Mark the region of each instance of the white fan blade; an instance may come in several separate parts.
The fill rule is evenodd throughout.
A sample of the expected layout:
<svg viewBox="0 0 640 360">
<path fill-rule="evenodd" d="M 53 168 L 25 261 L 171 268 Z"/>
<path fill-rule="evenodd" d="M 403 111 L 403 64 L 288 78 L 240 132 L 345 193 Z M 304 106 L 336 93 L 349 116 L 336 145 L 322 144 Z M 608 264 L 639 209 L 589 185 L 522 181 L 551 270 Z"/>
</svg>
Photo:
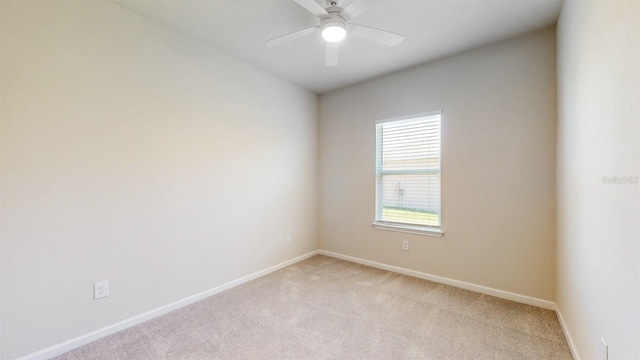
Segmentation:
<svg viewBox="0 0 640 360">
<path fill-rule="evenodd" d="M 310 12 L 319 17 L 324 17 L 329 15 L 325 9 L 313 0 L 296 0 L 294 1 Z"/>
<path fill-rule="evenodd" d="M 393 46 L 397 45 L 403 41 L 405 37 L 402 35 L 390 32 L 383 30 L 362 25 L 350 24 L 351 26 L 350 34 L 357 37 L 384 45 L 389 46 Z"/>
<path fill-rule="evenodd" d="M 334 67 L 338 65 L 338 50 L 339 48 L 337 43 L 327 43 L 326 48 L 326 66 L 330 67 Z"/>
<path fill-rule="evenodd" d="M 266 44 L 267 47 L 274 47 L 285 43 L 291 41 L 319 32 L 319 27 L 311 27 L 277 37 L 267 41 Z"/>
<path fill-rule="evenodd" d="M 348 21 L 355 18 L 361 14 L 364 10 L 363 0 L 354 0 L 342 10 L 341 15 L 346 15 Z"/>
</svg>

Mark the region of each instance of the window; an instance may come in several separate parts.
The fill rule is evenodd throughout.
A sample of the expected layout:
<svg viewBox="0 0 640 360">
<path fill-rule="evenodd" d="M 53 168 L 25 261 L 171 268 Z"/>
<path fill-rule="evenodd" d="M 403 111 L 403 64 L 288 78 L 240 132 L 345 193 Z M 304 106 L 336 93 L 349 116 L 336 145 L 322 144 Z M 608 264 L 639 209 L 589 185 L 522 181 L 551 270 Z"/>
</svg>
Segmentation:
<svg viewBox="0 0 640 360">
<path fill-rule="evenodd" d="M 441 144 L 440 139 L 441 111 L 401 118 L 381 120 L 376 123 L 376 215 L 374 226 L 377 228 L 436 236 L 442 236 L 441 225 L 441 188 L 440 184 L 441 164 Z"/>
</svg>

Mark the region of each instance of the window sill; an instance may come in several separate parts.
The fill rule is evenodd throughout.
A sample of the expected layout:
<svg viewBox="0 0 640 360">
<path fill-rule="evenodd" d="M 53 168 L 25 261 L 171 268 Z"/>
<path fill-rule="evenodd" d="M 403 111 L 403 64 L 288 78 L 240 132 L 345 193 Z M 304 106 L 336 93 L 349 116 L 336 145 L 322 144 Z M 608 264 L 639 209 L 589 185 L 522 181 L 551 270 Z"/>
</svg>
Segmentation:
<svg viewBox="0 0 640 360">
<path fill-rule="evenodd" d="M 374 222 L 373 227 L 377 229 L 389 231 L 393 231 L 413 234 L 426 236 L 437 237 L 439 238 L 444 236 L 444 232 L 440 229 L 408 225 L 392 224 L 388 223 Z"/>
</svg>

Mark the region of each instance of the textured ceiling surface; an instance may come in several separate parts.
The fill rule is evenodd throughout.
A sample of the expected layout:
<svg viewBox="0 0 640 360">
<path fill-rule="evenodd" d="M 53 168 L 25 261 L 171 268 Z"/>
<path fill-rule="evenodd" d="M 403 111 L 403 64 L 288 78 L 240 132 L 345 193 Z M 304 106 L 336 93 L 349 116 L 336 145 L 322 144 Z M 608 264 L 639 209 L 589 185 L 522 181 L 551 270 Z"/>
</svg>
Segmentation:
<svg viewBox="0 0 640 360">
<path fill-rule="evenodd" d="M 392 48 L 350 36 L 339 44 L 339 62 L 337 67 L 325 67 L 325 44 L 318 33 L 270 48 L 264 45 L 266 41 L 281 35 L 320 24 L 320 20 L 292 0 L 111 0 L 116 3 L 154 21 L 186 34 L 253 65 L 319 94 L 477 47 L 542 29 L 556 24 L 563 0 L 341 0 L 344 8 L 354 1 L 365 11 L 352 22 L 405 35 L 405 40 Z M 325 8 L 325 0 L 314 0 Z"/>
</svg>

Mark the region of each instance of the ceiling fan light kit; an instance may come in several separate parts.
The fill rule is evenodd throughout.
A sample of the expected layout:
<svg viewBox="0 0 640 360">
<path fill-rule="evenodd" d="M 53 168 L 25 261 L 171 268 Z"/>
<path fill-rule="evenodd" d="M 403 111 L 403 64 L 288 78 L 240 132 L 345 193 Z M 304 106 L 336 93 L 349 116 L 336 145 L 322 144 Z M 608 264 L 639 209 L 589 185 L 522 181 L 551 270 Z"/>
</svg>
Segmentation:
<svg viewBox="0 0 640 360">
<path fill-rule="evenodd" d="M 347 23 L 361 13 L 361 10 L 357 4 L 358 0 L 351 1 L 346 8 L 341 8 L 341 2 L 336 0 L 328 0 L 326 9 L 313 0 L 293 0 L 299 5 L 318 17 L 321 25 L 300 30 L 271 39 L 266 42 L 266 47 L 272 47 L 319 32 L 320 32 L 323 39 L 327 42 L 326 49 L 326 58 L 325 62 L 326 66 L 337 66 L 338 60 L 337 44 L 347 37 Z M 349 23 L 350 34 L 356 37 L 388 46 L 395 46 L 404 40 L 404 36 L 383 30 L 371 27 Z"/>
<path fill-rule="evenodd" d="M 338 14 L 329 18 L 323 20 L 321 35 L 324 40 L 330 43 L 336 43 L 342 41 L 347 36 L 345 21 Z"/>
</svg>

